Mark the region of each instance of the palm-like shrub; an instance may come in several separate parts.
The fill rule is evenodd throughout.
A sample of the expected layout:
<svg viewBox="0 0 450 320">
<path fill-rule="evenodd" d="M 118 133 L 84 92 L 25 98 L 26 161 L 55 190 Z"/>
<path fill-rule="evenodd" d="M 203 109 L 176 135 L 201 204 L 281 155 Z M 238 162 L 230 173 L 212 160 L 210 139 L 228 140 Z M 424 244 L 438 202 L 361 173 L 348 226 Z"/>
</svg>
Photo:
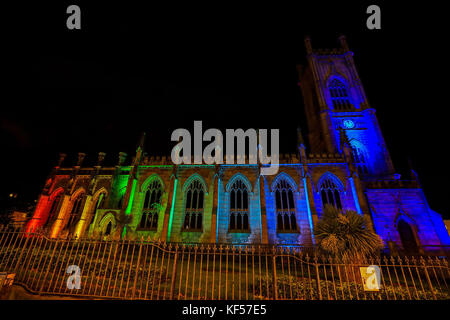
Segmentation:
<svg viewBox="0 0 450 320">
<path fill-rule="evenodd" d="M 376 254 L 383 248 L 383 243 L 380 237 L 373 231 L 369 228 L 365 217 L 351 210 L 341 211 L 330 205 L 326 205 L 322 216 L 315 227 L 314 232 L 315 238 L 320 250 L 327 254 L 346 260 L 351 260 L 353 261 Z"/>
<path fill-rule="evenodd" d="M 132 215 L 127 215 L 123 212 L 119 212 L 116 216 L 116 227 L 112 235 L 113 239 L 121 239 L 124 230 L 132 221 Z"/>
</svg>

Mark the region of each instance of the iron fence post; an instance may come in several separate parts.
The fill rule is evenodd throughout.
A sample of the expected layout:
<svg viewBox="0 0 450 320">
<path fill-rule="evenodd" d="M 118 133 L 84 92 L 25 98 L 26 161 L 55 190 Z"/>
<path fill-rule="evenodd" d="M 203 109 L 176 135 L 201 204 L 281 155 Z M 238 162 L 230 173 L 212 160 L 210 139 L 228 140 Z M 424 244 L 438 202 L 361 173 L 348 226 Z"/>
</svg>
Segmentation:
<svg viewBox="0 0 450 320">
<path fill-rule="evenodd" d="M 316 255 L 314 258 L 314 264 L 316 271 L 317 287 L 318 287 L 319 299 L 322 300 L 322 296 L 320 282 L 320 277 L 318 265 L 318 259 Z"/>
<path fill-rule="evenodd" d="M 170 299 L 175 300 L 174 295 L 176 279 L 176 274 L 178 258 L 178 244 L 175 249 L 175 253 L 173 267 L 171 284 L 170 295 Z"/>
<path fill-rule="evenodd" d="M 434 300 L 437 300 L 436 295 L 433 288 L 431 280 L 428 273 L 426 263 L 422 256 L 421 258 L 420 256 L 420 261 L 423 266 L 425 273 L 426 278 L 431 292 L 433 296 Z"/>
<path fill-rule="evenodd" d="M 133 286 L 132 291 L 132 298 L 134 301 L 135 295 L 136 287 L 139 270 L 139 268 L 141 256 L 142 247 L 144 239 L 145 238 L 141 237 L 140 245 L 139 248 L 138 257 L 136 265 L 136 270 L 134 276 Z M 132 267 L 132 260 L 130 264 L 130 270 Z"/>
<path fill-rule="evenodd" d="M 273 274 L 274 292 L 274 299 L 277 300 L 278 300 L 278 290 L 277 279 L 276 262 L 276 256 L 275 247 L 273 250 Z"/>
</svg>

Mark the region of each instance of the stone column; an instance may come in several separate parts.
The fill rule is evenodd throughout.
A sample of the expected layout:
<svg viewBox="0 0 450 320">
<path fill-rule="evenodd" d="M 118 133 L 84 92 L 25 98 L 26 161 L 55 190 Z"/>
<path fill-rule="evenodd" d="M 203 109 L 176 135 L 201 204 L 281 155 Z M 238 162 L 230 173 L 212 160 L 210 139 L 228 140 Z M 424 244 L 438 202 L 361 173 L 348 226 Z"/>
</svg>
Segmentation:
<svg viewBox="0 0 450 320">
<path fill-rule="evenodd" d="M 352 179 L 356 192 L 357 196 L 357 200 L 359 203 L 360 208 L 363 214 L 363 215 L 367 217 L 368 227 L 372 230 L 374 230 L 373 222 L 372 219 L 369 206 L 366 198 L 364 192 L 361 181 L 357 174 L 353 173 Z"/>
<path fill-rule="evenodd" d="M 92 210 L 91 209 L 92 205 L 93 198 L 92 200 L 92 195 L 87 195 L 85 199 L 84 205 L 81 217 L 79 221 L 77 223 L 75 230 L 75 237 L 77 238 L 82 237 L 87 227 L 86 222 L 90 221 L 89 216 Z"/>
<path fill-rule="evenodd" d="M 44 223 L 43 218 L 46 216 L 45 213 L 46 210 L 48 215 L 48 204 L 49 196 L 45 195 L 41 195 L 38 202 L 33 216 L 27 224 L 26 229 L 25 227 L 26 232 L 32 232 L 43 226 Z"/>
<path fill-rule="evenodd" d="M 172 211 L 172 206 L 174 205 L 173 201 L 174 199 L 174 195 L 176 192 L 175 188 L 177 179 L 174 175 L 170 181 L 170 187 L 167 200 L 167 205 L 164 213 L 163 224 L 161 234 L 161 240 L 165 242 L 170 240 L 169 227 L 171 211 Z"/>
<path fill-rule="evenodd" d="M 64 161 L 67 155 L 64 153 L 60 153 L 59 155 L 59 159 L 57 167 L 58 167 L 58 168 L 62 166 L 62 164 Z"/>
<path fill-rule="evenodd" d="M 86 155 L 85 153 L 80 153 L 82 152 L 78 153 L 78 156 L 77 167 L 81 167 L 83 162 Z"/>
<path fill-rule="evenodd" d="M 99 152 L 98 155 L 97 166 L 101 167 L 99 166 L 101 166 L 106 155 L 107 154 L 103 152 Z"/>
<path fill-rule="evenodd" d="M 63 227 L 66 214 L 67 211 L 70 203 L 70 195 L 65 194 L 63 198 L 57 218 L 51 229 L 50 236 L 52 238 L 56 238 Z"/>
<path fill-rule="evenodd" d="M 329 109 L 322 111 L 320 114 L 320 118 L 322 129 L 324 136 L 325 143 L 327 150 L 328 153 L 335 153 L 337 149 L 336 137 L 335 136 L 331 121 L 330 110 Z"/>
<path fill-rule="evenodd" d="M 261 206 L 261 230 L 262 244 L 268 244 L 268 238 L 267 217 L 266 207 L 265 194 L 265 180 L 263 176 L 260 176 L 259 179 L 260 204 Z"/>
<path fill-rule="evenodd" d="M 308 174 L 304 179 L 305 186 L 308 199 L 308 204 L 310 211 L 312 221 L 313 225 L 313 229 L 318 220 L 318 217 L 317 212 L 315 206 L 314 198 L 313 185 L 311 177 Z M 313 235 L 313 230 L 311 230 L 311 231 Z"/>
<path fill-rule="evenodd" d="M 217 226 L 218 206 L 218 200 L 219 192 L 220 184 L 219 186 L 220 179 L 220 175 L 216 175 L 214 178 L 213 186 L 212 190 L 213 194 L 213 203 L 211 221 L 211 222 L 210 243 L 215 243 L 217 239 Z"/>
</svg>

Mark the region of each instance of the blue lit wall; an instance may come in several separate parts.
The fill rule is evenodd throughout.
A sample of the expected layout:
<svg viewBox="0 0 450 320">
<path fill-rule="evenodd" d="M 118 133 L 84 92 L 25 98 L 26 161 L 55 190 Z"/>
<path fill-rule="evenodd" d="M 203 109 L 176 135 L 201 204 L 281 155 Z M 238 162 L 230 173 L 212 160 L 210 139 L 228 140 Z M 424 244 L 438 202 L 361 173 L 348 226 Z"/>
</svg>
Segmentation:
<svg viewBox="0 0 450 320">
<path fill-rule="evenodd" d="M 391 239 L 401 246 L 401 241 L 397 226 L 398 219 L 404 217 L 406 222 L 413 226 L 422 245 L 450 245 L 450 238 L 445 228 L 442 218 L 429 208 L 425 198 L 421 189 L 368 189 L 367 194 L 372 210 L 372 215 L 376 232 L 380 235 L 385 242 Z"/>
<path fill-rule="evenodd" d="M 388 153 L 384 146 L 384 140 L 378 133 L 378 129 L 376 121 L 368 110 L 360 112 L 349 112 L 333 113 L 332 122 L 334 129 L 335 136 L 339 150 L 341 153 L 340 146 L 340 137 L 339 128 L 344 128 L 351 143 L 357 145 L 359 144 L 363 146 L 363 150 L 366 156 L 368 168 L 370 174 L 382 176 L 389 173 L 389 166 L 387 162 L 390 161 Z M 348 121 L 349 119 L 354 125 L 354 127 L 347 127 L 344 121 Z"/>
</svg>

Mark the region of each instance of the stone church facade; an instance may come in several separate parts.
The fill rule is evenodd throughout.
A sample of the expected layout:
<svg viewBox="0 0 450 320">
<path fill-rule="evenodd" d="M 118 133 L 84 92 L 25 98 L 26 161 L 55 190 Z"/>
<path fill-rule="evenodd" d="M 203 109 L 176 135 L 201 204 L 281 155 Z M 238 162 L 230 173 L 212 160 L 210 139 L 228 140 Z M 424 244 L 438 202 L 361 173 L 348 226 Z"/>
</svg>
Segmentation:
<svg viewBox="0 0 450 320">
<path fill-rule="evenodd" d="M 302 134 L 298 132 L 298 154 L 280 155 L 278 175 L 261 176 L 258 164 L 174 165 L 169 157 L 146 157 L 141 142 L 130 164 L 126 164 L 127 154 L 119 153 L 117 165 L 113 167 L 102 166 L 105 154 L 99 153 L 96 167 L 82 167 L 85 154 L 79 153 L 77 166 L 63 167 L 64 154 L 51 172 L 39 198 L 35 213 L 26 226 L 26 230 L 44 229 L 52 238 L 69 236 L 84 237 L 142 236 L 169 242 L 198 243 L 237 243 L 314 245 L 313 230 L 327 203 L 343 210 L 353 210 L 368 217 L 371 225 L 386 244 L 394 243 L 401 249 L 426 250 L 427 246 L 450 245 L 450 239 L 441 216 L 430 208 L 414 173 L 406 181 L 396 174 L 373 108 L 370 106 L 345 37 L 341 37 L 339 49 L 314 50 L 309 37 L 305 39 L 308 65 L 298 67 L 299 81 L 303 97 L 309 130 L 308 134 L 309 150 L 305 146 Z"/>
</svg>

